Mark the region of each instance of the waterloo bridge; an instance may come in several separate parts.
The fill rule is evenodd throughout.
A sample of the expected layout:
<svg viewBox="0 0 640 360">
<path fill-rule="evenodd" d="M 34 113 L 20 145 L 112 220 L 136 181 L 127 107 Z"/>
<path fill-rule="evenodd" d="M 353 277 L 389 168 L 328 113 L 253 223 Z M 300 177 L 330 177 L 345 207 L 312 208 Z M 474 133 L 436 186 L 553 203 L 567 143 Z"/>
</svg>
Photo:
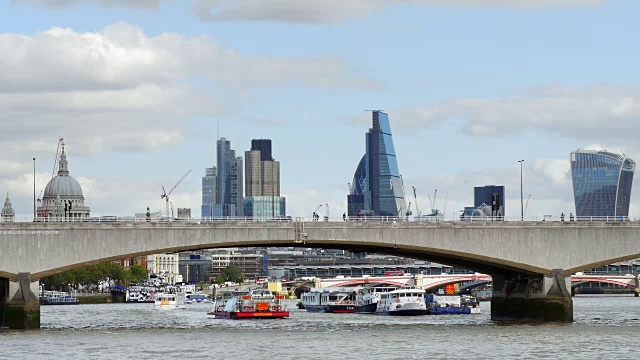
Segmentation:
<svg viewBox="0 0 640 360">
<path fill-rule="evenodd" d="M 129 222 L 96 223 L 90 222 L 0 223 L 0 306 L 6 326 L 13 328 L 39 328 L 40 312 L 38 297 L 38 279 L 64 271 L 106 261 L 157 253 L 227 247 L 292 246 L 341 249 L 395 255 L 461 267 L 491 276 L 493 283 L 493 297 L 491 303 L 492 320 L 573 321 L 570 275 L 587 269 L 640 257 L 640 221 L 592 221 L 558 222 L 544 221 L 504 222 L 500 221 L 466 222 L 351 221 L 343 222 L 308 222 L 300 220 L 288 222 L 261 222 L 246 220 L 223 221 Z"/>
</svg>

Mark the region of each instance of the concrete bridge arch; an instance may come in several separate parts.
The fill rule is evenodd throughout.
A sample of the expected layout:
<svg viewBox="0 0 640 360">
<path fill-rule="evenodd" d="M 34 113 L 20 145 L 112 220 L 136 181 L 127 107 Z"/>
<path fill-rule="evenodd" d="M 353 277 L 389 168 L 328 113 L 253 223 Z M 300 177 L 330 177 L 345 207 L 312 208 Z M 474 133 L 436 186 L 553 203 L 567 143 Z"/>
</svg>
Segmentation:
<svg viewBox="0 0 640 360">
<path fill-rule="evenodd" d="M 24 283 L 65 270 L 105 261 L 154 253 L 225 247 L 292 246 L 345 249 L 403 256 L 462 267 L 493 276 L 492 319 L 572 320 L 569 276 L 574 272 L 619 261 L 640 257 L 640 224 L 633 222 L 565 222 L 561 223 L 543 222 L 447 222 L 431 223 L 397 222 L 274 222 L 235 221 L 206 223 L 193 222 L 155 223 L 0 223 L 0 275 L 20 285 L 21 301 L 30 297 Z"/>
</svg>

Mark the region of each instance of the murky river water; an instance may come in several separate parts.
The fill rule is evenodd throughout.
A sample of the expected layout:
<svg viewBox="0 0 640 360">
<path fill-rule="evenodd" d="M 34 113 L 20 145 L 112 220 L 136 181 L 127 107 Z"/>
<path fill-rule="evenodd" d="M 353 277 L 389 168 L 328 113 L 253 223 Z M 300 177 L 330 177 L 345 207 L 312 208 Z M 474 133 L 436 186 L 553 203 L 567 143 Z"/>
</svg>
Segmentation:
<svg viewBox="0 0 640 360">
<path fill-rule="evenodd" d="M 586 359 L 637 359 L 637 346 L 640 335 L 640 299 L 628 296 L 574 297 L 575 322 L 570 324 L 502 324 L 491 322 L 489 314 L 490 303 L 482 303 L 482 314 L 461 316 L 390 317 L 353 314 L 314 314 L 295 308 L 295 301 L 290 304 L 291 318 L 282 320 L 248 320 L 240 321 L 211 319 L 206 313 L 210 308 L 205 304 L 189 305 L 185 311 L 155 311 L 152 304 L 115 304 L 42 307 L 42 331 L 0 331 L 0 359 L 203 359 L 208 358 L 229 359 L 443 359 L 565 358 Z"/>
</svg>

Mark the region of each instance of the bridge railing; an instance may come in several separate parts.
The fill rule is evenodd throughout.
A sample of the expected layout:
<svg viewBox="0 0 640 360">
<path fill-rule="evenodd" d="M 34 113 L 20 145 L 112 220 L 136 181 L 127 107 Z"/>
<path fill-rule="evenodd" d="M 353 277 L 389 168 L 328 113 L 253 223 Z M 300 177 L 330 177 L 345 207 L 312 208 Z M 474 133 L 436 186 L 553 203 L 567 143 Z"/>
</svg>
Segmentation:
<svg viewBox="0 0 640 360">
<path fill-rule="evenodd" d="M 195 223 L 199 224 L 229 222 L 268 222 L 285 223 L 299 221 L 310 223 L 335 222 L 347 222 L 351 223 L 360 222 L 427 223 L 436 223 L 440 222 L 455 223 L 507 222 L 522 222 L 535 223 L 548 222 L 552 223 L 565 222 L 613 222 L 640 221 L 640 217 L 607 216 L 595 217 L 567 217 L 546 215 L 539 217 L 500 217 L 478 216 L 473 217 L 445 216 L 396 217 L 388 216 L 379 216 L 333 217 L 309 218 L 285 216 L 279 217 L 221 217 L 179 218 L 164 217 L 160 218 L 150 218 L 127 216 L 122 217 L 116 216 L 107 216 L 84 218 L 60 217 L 22 217 L 10 219 L 15 222 L 58 223 L 62 222 L 83 223 L 142 223 L 146 222 L 155 223 Z"/>
</svg>

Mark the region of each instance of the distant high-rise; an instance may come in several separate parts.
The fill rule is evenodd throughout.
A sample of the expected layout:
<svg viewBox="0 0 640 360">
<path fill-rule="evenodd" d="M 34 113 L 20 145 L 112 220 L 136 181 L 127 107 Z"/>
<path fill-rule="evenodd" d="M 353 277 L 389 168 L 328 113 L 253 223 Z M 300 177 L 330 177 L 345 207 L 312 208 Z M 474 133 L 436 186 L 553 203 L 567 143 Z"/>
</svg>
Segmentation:
<svg viewBox="0 0 640 360">
<path fill-rule="evenodd" d="M 235 157 L 235 151 L 231 149 L 229 141 L 222 137 L 217 143 L 217 171 L 215 193 L 215 205 L 212 211 L 212 216 L 216 217 L 223 216 L 244 216 L 243 212 L 243 184 L 242 157 Z"/>
<path fill-rule="evenodd" d="M 635 166 L 635 162 L 623 154 L 616 154 L 601 150 L 578 150 L 570 154 L 570 160 L 576 211 L 576 217 L 627 217 L 629 213 L 630 199 Z"/>
<path fill-rule="evenodd" d="M 272 155 L 272 143 L 270 139 L 253 139 L 251 143 L 251 150 L 257 150 L 261 152 L 261 161 L 269 161 L 273 160 Z"/>
<path fill-rule="evenodd" d="M 491 210 L 491 216 L 498 216 L 502 217 L 505 216 L 504 196 L 505 190 L 504 186 L 489 185 L 481 187 L 474 187 L 474 206 L 476 209 L 484 205 L 488 206 Z"/>
<path fill-rule="evenodd" d="M 372 111 L 372 127 L 366 135 L 366 152 L 356 169 L 348 198 L 348 210 L 349 216 L 356 216 L 360 214 L 369 214 L 381 216 L 402 216 L 406 209 L 403 185 L 397 162 L 388 115 L 381 111 Z"/>
<path fill-rule="evenodd" d="M 213 217 L 213 212 L 214 206 L 216 203 L 217 173 L 217 169 L 214 165 L 214 167 L 208 168 L 205 169 L 205 176 L 202 177 L 202 194 L 201 217 Z"/>
<path fill-rule="evenodd" d="M 254 139 L 252 142 L 251 150 L 245 152 L 245 193 L 244 206 L 245 216 L 257 218 L 271 218 L 281 216 L 285 216 L 286 211 L 285 198 L 280 197 L 280 163 L 272 158 L 271 139 Z"/>
</svg>

